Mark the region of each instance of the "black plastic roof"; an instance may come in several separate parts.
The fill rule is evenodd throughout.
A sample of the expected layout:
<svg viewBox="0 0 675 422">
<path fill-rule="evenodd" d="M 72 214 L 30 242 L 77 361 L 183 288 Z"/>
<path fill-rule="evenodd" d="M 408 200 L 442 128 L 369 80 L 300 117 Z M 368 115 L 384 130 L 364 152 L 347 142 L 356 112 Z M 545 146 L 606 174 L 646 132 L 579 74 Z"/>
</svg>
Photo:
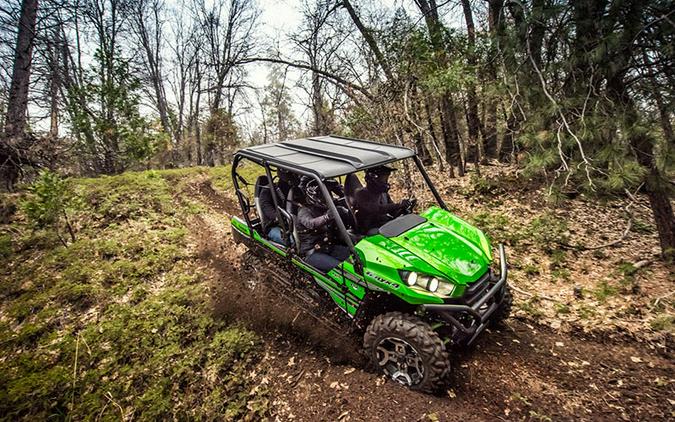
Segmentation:
<svg viewBox="0 0 675 422">
<path fill-rule="evenodd" d="M 266 161 L 275 166 L 302 170 L 314 173 L 323 178 L 327 178 L 340 176 L 414 156 L 414 152 L 408 148 L 334 135 L 313 137 L 287 141 L 278 143 L 258 145 L 240 150 L 237 154 L 251 159 L 260 163 Z"/>
</svg>

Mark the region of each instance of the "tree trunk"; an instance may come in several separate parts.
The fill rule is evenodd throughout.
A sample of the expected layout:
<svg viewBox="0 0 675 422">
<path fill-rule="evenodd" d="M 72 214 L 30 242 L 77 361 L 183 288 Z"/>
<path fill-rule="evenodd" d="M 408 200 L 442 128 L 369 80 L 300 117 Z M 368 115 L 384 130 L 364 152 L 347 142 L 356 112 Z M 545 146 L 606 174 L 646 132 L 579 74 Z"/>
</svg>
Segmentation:
<svg viewBox="0 0 675 422">
<path fill-rule="evenodd" d="M 454 178 L 453 166 L 457 166 L 459 176 L 464 176 L 464 167 L 461 160 L 459 142 L 459 134 L 457 122 L 457 118 L 452 97 L 450 92 L 446 91 L 441 94 L 440 109 L 444 140 L 446 151 L 446 159 L 451 166 L 450 175 Z M 424 17 L 429 34 L 431 43 L 438 55 L 440 66 L 446 67 L 448 63 L 447 52 L 445 42 L 443 36 L 444 28 L 439 18 L 437 5 L 435 0 L 415 0 L 417 5 Z"/>
<path fill-rule="evenodd" d="M 480 127 L 481 125 L 478 113 L 478 103 L 476 93 L 476 88 L 473 82 L 469 81 L 467 84 L 467 109 L 466 116 L 469 138 L 469 144 L 466 150 L 471 150 L 472 146 L 476 151 L 476 159 L 479 148 L 479 133 L 483 132 Z M 469 50 L 468 54 L 467 61 L 471 69 L 471 72 L 475 74 L 475 69 L 477 62 L 475 52 L 475 28 L 469 0 L 461 0 L 467 28 L 467 37 Z"/>
<path fill-rule="evenodd" d="M 427 123 L 428 129 L 431 139 L 432 145 L 438 161 L 440 171 L 444 171 L 444 161 L 440 151 L 437 134 L 433 122 L 433 118 L 430 105 L 429 104 L 429 98 L 425 98 L 424 101 L 425 114 L 427 119 Z"/>
<path fill-rule="evenodd" d="M 32 52 L 34 44 L 36 19 L 38 4 L 38 0 L 23 0 L 21 9 L 12 78 L 9 95 L 8 105 L 4 131 L 5 137 L 12 138 L 22 135 L 25 129 L 29 82 L 32 60 Z"/>
<path fill-rule="evenodd" d="M 659 172 L 654 155 L 654 148 L 656 143 L 650 134 L 645 129 L 640 127 L 640 117 L 634 102 L 631 97 L 621 74 L 616 74 L 608 78 L 607 87 L 609 95 L 623 110 L 626 128 L 631 148 L 638 162 L 647 172 L 645 183 L 645 188 L 650 204 L 659 236 L 662 255 L 666 259 L 675 257 L 675 220 L 670 200 L 670 194 L 667 179 Z"/>
<path fill-rule="evenodd" d="M 464 170 L 460 156 L 459 139 L 459 131 L 458 133 L 456 114 L 454 108 L 454 103 L 449 92 L 441 97 L 440 106 L 441 120 L 443 131 L 446 160 L 451 167 L 450 172 L 451 177 L 455 177 L 453 168 L 457 167 L 459 176 L 464 176 Z"/>
<path fill-rule="evenodd" d="M 343 0 L 342 3 L 347 10 L 352 20 L 363 37 L 369 46 L 383 71 L 389 80 L 393 80 L 393 75 L 385 58 L 371 33 L 362 22 L 349 0 Z"/>
<path fill-rule="evenodd" d="M 488 159 L 496 157 L 496 153 L 498 141 L 497 124 L 497 102 L 493 97 L 487 100 L 485 107 L 485 111 L 486 115 L 482 138 L 483 142 L 483 151 L 482 164 L 486 164 Z"/>
<path fill-rule="evenodd" d="M 57 40 L 57 44 L 49 46 L 49 52 L 50 60 L 49 64 L 50 68 L 50 79 L 49 83 L 50 97 L 50 126 L 49 137 L 53 143 L 59 136 L 58 128 L 59 124 L 58 120 L 59 114 L 59 97 L 61 81 L 60 83 L 59 52 L 58 37 Z"/>
<path fill-rule="evenodd" d="M 499 150 L 499 160 L 503 162 L 511 162 L 514 160 L 515 152 L 515 133 L 517 132 L 519 123 L 515 113 L 511 112 L 510 116 L 506 116 L 506 130 L 503 137 L 502 144 Z"/>
<path fill-rule="evenodd" d="M 320 77 L 316 72 L 312 72 L 312 100 L 313 122 L 313 135 L 324 135 L 326 130 L 326 123 L 324 118 L 323 105 L 323 100 L 321 90 Z"/>
<path fill-rule="evenodd" d="M 5 181 L 7 188 L 11 190 L 19 177 L 21 164 L 26 161 L 25 152 L 20 144 L 24 137 L 25 132 L 29 82 L 30 78 L 32 59 L 32 52 L 34 44 L 38 4 L 38 0 L 23 0 L 19 21 L 14 63 L 7 107 L 7 112 L 5 120 L 3 143 L 0 147 L 0 174 Z"/>
<path fill-rule="evenodd" d="M 482 133 L 483 151 L 482 164 L 486 164 L 489 158 L 496 158 L 498 140 L 497 123 L 498 102 L 495 93 L 489 93 L 485 103 L 485 122 L 482 126 Z M 501 16 L 503 5 L 503 0 L 489 0 L 488 11 L 488 25 L 491 41 L 491 57 L 495 57 L 498 53 L 493 46 L 498 46 L 500 33 L 503 29 L 503 20 Z M 487 65 L 486 76 L 488 84 L 497 85 L 497 68 L 492 59 Z"/>
<path fill-rule="evenodd" d="M 407 120 L 410 125 L 406 125 L 406 129 L 413 141 L 415 148 L 417 154 L 425 166 L 433 165 L 433 158 L 425 142 L 424 129 L 421 127 L 422 121 L 419 108 L 420 102 L 418 89 L 414 81 L 410 81 L 407 85 L 404 95 L 402 107 L 407 114 Z"/>
<path fill-rule="evenodd" d="M 201 82 L 202 76 L 199 59 L 197 59 L 196 64 L 196 76 L 197 88 L 194 120 L 193 125 L 194 123 L 195 142 L 197 161 L 197 165 L 201 166 L 203 163 L 203 159 L 201 141 L 200 115 L 201 87 Z"/>
</svg>

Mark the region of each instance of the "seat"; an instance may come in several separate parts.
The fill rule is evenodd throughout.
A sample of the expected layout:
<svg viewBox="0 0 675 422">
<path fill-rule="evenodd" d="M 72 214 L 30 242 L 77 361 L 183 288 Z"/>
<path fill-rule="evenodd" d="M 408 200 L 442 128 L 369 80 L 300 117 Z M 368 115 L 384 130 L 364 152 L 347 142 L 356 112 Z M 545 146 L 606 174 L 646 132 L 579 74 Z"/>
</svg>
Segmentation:
<svg viewBox="0 0 675 422">
<path fill-rule="evenodd" d="M 346 176 L 344 186 L 347 203 L 351 209 L 354 205 L 355 195 L 358 190 L 364 186 L 361 183 L 356 174 L 353 173 Z"/>
<path fill-rule="evenodd" d="M 262 229 L 263 235 L 271 222 L 266 219 L 262 211 L 262 208 L 260 202 L 260 196 L 263 189 L 269 189 L 269 183 L 268 179 L 266 175 L 260 175 L 256 180 L 254 187 L 254 203 L 256 210 L 261 222 Z"/>
<path fill-rule="evenodd" d="M 350 235 L 353 241 L 359 241 L 363 236 L 357 232 L 359 232 L 359 223 L 357 213 L 355 207 L 355 196 L 357 191 L 364 188 L 356 174 L 353 173 L 346 176 L 344 186 L 346 202 L 350 212 L 352 214 L 354 222 L 354 226 Z"/>
</svg>

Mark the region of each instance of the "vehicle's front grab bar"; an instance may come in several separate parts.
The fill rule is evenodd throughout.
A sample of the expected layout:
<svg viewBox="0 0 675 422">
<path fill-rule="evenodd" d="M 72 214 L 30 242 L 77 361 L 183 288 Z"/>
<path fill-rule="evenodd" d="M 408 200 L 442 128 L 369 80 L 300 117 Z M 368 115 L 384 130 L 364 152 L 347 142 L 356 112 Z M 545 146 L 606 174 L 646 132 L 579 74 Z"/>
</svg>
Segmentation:
<svg viewBox="0 0 675 422">
<path fill-rule="evenodd" d="M 501 301 L 492 303 L 487 309 L 481 310 L 485 303 L 502 291 L 506 283 L 508 273 L 506 257 L 504 246 L 501 244 L 498 246 L 500 258 L 500 275 L 497 281 L 477 302 L 472 305 L 452 304 L 424 304 L 420 306 L 427 311 L 438 312 L 440 316 L 466 334 L 473 335 L 467 344 L 470 344 L 487 325 L 488 320 L 501 303 Z M 453 314 L 466 313 L 470 315 L 474 318 L 475 324 L 467 327 L 455 318 Z"/>
</svg>

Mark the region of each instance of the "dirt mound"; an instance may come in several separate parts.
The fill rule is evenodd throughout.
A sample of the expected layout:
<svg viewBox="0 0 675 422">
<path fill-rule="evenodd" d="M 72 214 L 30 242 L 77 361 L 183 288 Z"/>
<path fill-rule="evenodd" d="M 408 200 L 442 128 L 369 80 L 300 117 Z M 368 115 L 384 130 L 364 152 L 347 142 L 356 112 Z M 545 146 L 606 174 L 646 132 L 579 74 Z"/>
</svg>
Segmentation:
<svg viewBox="0 0 675 422">
<path fill-rule="evenodd" d="M 239 213 L 239 206 L 236 200 L 228 196 L 218 193 L 213 187 L 210 179 L 201 178 L 188 184 L 183 193 L 194 199 L 207 205 L 216 212 L 223 213 L 228 215 L 237 214 Z"/>
</svg>

